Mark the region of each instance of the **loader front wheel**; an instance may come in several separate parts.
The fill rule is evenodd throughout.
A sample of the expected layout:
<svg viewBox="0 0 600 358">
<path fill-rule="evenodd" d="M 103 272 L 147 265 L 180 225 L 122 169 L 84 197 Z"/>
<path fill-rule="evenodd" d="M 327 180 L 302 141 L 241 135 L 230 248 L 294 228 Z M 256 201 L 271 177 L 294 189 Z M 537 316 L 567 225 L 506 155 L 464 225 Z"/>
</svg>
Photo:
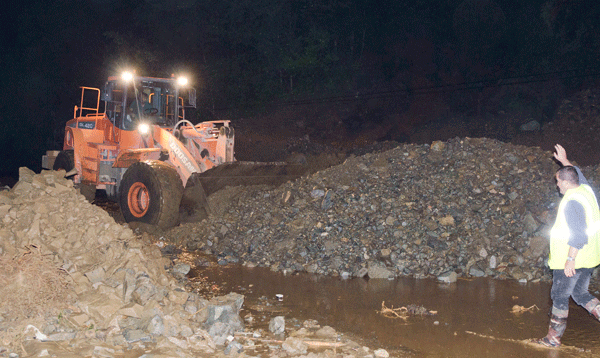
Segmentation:
<svg viewBox="0 0 600 358">
<path fill-rule="evenodd" d="M 132 164 L 125 173 L 119 189 L 119 204 L 124 217 L 127 222 L 137 221 L 155 225 L 164 229 L 177 225 L 179 221 L 179 206 L 181 201 L 183 190 L 182 182 L 175 169 L 161 161 L 147 161 Z"/>
</svg>

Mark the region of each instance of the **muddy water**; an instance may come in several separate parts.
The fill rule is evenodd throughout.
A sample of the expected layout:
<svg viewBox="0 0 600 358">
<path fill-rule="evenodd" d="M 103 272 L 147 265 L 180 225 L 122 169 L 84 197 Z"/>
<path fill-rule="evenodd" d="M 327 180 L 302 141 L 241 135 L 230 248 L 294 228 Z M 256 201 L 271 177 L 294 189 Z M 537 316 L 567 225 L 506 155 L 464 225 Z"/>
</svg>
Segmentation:
<svg viewBox="0 0 600 358">
<path fill-rule="evenodd" d="M 407 278 L 388 280 L 343 279 L 305 274 L 285 275 L 261 268 L 216 267 L 199 269 L 191 274 L 203 277 L 220 288 L 224 292 L 236 292 L 246 295 L 242 316 L 249 313 L 255 318 L 253 327 L 266 326 L 270 318 L 276 315 L 284 315 L 287 319 L 296 318 L 301 322 L 306 319 L 315 319 L 322 325 L 330 325 L 339 332 L 362 338 L 364 344 L 374 348 L 386 348 L 393 356 L 402 357 L 583 357 L 600 356 L 600 323 L 595 321 L 580 307 L 572 304 L 567 330 L 563 339 L 564 348 L 557 350 L 536 349 L 522 342 L 528 338 L 544 336 L 547 332 L 548 314 L 551 304 L 549 297 L 550 285 L 539 283 L 520 284 L 516 282 L 485 279 L 461 280 L 453 284 L 442 284 L 432 280 L 418 280 Z M 438 312 L 435 316 L 411 317 L 407 320 L 386 318 L 377 312 L 382 306 L 383 301 L 387 307 L 399 307 L 415 304 Z M 515 304 L 528 308 L 535 305 L 539 308 L 516 315 L 510 312 Z M 278 293 L 284 296 L 282 300 L 275 298 Z"/>
</svg>

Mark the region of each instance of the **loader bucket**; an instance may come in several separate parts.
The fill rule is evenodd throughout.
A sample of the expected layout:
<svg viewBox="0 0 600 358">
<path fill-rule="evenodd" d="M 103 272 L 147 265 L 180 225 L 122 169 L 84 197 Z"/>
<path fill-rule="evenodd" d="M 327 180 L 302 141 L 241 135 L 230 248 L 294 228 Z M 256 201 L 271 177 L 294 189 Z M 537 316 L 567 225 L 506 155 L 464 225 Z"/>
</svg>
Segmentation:
<svg viewBox="0 0 600 358">
<path fill-rule="evenodd" d="M 199 177 L 197 173 L 195 173 L 190 176 L 184 189 L 182 199 L 180 205 L 180 219 L 182 222 L 199 221 L 208 217 L 210 213 L 209 205 L 207 200 L 207 196 Z"/>
<path fill-rule="evenodd" d="M 195 174 L 203 187 L 207 196 L 227 186 L 273 185 L 277 186 L 300 177 L 308 171 L 307 166 L 298 164 L 292 164 L 284 162 L 237 162 L 225 163 L 217 166 L 202 173 Z"/>
</svg>

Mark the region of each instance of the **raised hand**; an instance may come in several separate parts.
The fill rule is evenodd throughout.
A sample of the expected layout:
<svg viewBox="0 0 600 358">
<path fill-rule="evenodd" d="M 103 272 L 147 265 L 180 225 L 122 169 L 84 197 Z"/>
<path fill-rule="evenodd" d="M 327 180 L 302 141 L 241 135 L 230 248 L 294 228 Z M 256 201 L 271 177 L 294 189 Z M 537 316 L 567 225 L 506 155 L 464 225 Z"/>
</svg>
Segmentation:
<svg viewBox="0 0 600 358">
<path fill-rule="evenodd" d="M 568 159 L 567 158 L 566 150 L 559 144 L 555 144 L 555 149 L 554 158 L 560 162 L 563 166 L 570 166 L 572 165 Z"/>
</svg>

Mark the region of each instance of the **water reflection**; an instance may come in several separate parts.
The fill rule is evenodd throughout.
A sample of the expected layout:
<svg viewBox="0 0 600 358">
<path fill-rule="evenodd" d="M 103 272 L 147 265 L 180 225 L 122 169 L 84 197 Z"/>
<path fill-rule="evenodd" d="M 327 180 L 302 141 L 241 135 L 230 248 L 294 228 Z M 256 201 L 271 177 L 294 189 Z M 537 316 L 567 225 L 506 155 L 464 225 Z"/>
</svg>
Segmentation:
<svg viewBox="0 0 600 358">
<path fill-rule="evenodd" d="M 567 330 L 563 339 L 564 345 L 579 347 L 582 349 L 545 350 L 530 347 L 520 341 L 530 338 L 543 336 L 547 333 L 549 309 L 551 304 L 549 296 L 550 285 L 539 283 L 520 284 L 513 281 L 500 281 L 488 279 L 460 280 L 453 284 L 444 284 L 431 280 L 418 280 L 407 278 L 388 280 L 342 279 L 304 274 L 287 276 L 262 268 L 219 267 L 199 269 L 191 274 L 205 276 L 210 281 L 223 286 L 225 292 L 239 292 L 246 296 L 245 307 L 257 304 L 261 298 L 271 298 L 275 304 L 287 309 L 286 318 L 315 319 L 322 325 L 330 325 L 340 332 L 351 333 L 365 339 L 367 344 L 375 348 L 382 347 L 401 356 L 448 357 L 588 357 L 600 355 L 599 323 L 595 321 L 581 307 L 571 306 Z M 399 319 L 389 319 L 377 313 L 383 301 L 387 307 L 399 307 L 416 304 L 438 312 L 436 316 L 412 317 L 406 321 Z M 517 315 L 511 313 L 513 305 L 528 307 L 535 305 L 540 309 Z M 283 294 L 282 301 L 275 299 L 276 294 Z M 264 325 L 270 317 L 264 317 Z"/>
</svg>

